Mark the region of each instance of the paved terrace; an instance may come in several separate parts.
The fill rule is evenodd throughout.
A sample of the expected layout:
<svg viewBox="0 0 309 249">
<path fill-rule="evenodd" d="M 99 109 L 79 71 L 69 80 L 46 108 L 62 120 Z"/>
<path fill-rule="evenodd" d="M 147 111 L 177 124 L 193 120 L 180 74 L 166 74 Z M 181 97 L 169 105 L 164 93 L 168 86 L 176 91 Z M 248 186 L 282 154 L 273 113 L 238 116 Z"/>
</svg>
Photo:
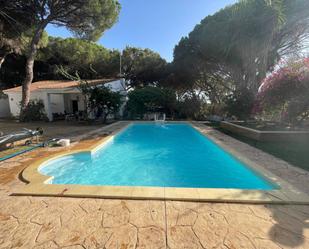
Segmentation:
<svg viewBox="0 0 309 249">
<path fill-rule="evenodd" d="M 52 197 L 28 197 L 8 196 L 12 192 L 26 184 L 18 179 L 19 172 L 37 158 L 61 150 L 61 148 L 43 148 L 9 160 L 4 163 L 0 163 L 0 248 L 92 248 L 147 249 L 166 248 L 173 249 L 218 248 L 222 249 L 257 248 L 269 249 L 276 248 L 309 248 L 309 206 L 299 205 L 257 205 L 191 202 L 132 200 L 118 200 Z M 297 169 L 282 161 L 240 142 L 217 131 L 206 128 L 211 135 L 234 148 L 239 152 L 244 154 L 250 159 L 258 162 L 273 173 L 279 176 L 306 193 L 309 193 L 308 172 Z M 69 129 L 66 124 L 63 129 L 70 130 L 70 137 L 76 141 L 91 142 L 90 138 L 95 139 L 107 130 L 117 129 L 118 124 L 90 132 L 91 128 Z M 58 133 L 63 127 L 58 126 L 53 132 Z M 49 130 L 49 136 L 54 135 Z M 77 142 L 71 146 L 78 146 Z"/>
</svg>

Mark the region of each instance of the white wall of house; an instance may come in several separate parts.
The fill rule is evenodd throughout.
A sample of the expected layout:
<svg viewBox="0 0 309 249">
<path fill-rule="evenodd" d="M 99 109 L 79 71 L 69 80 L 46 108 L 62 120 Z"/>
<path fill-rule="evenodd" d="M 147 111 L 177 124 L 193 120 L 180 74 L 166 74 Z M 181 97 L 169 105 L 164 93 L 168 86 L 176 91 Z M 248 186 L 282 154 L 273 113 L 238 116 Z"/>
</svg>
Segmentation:
<svg viewBox="0 0 309 249">
<path fill-rule="evenodd" d="M 12 92 L 7 94 L 8 95 L 10 110 L 11 115 L 16 117 L 19 116 L 20 110 L 20 105 L 22 98 L 22 94 L 17 92 Z M 31 95 L 30 99 L 33 100 L 43 100 L 45 105 L 47 95 L 46 97 L 46 92 L 45 94 L 40 92 L 32 92 Z"/>
<path fill-rule="evenodd" d="M 0 118 L 6 118 L 11 116 L 10 114 L 9 99 L 6 97 L 1 97 L 0 100 Z"/>
<path fill-rule="evenodd" d="M 20 105 L 22 98 L 22 94 L 18 92 L 9 92 L 11 93 L 7 93 L 9 101 L 10 111 L 11 115 L 15 117 L 18 117 L 20 113 Z M 52 96 L 50 94 L 50 100 L 48 100 L 48 96 L 47 92 L 41 92 L 35 91 L 31 93 L 30 98 L 32 100 L 42 100 L 44 104 L 45 112 L 50 120 L 51 120 L 51 110 L 53 109 L 48 109 L 53 107 L 52 105 L 48 105 L 48 102 L 52 102 L 51 101 Z M 57 105 L 56 103 L 55 108 L 60 108 L 58 104 Z"/>
<path fill-rule="evenodd" d="M 78 101 L 78 110 L 81 111 L 85 110 L 85 106 L 84 99 L 83 95 L 78 93 L 58 93 L 36 92 L 32 92 L 30 99 L 33 100 L 42 100 L 44 104 L 46 114 L 59 113 L 63 113 L 65 112 L 70 113 L 73 111 L 72 104 L 73 99 Z M 17 93 L 8 93 L 9 105 L 8 109 L 8 113 L 15 117 L 19 116 L 20 110 L 20 104 L 22 97 L 21 93 Z M 50 111 L 48 108 L 48 105 L 50 107 Z M 49 105 L 48 104 L 49 101 Z"/>
<path fill-rule="evenodd" d="M 20 93 L 11 93 L 9 94 L 8 95 L 9 102 L 10 108 L 10 112 L 12 116 L 18 116 L 20 111 L 20 107 L 21 95 Z"/>
<path fill-rule="evenodd" d="M 64 113 L 65 109 L 64 100 L 64 95 L 62 94 L 50 94 L 50 100 L 51 112 L 54 113 Z"/>
</svg>

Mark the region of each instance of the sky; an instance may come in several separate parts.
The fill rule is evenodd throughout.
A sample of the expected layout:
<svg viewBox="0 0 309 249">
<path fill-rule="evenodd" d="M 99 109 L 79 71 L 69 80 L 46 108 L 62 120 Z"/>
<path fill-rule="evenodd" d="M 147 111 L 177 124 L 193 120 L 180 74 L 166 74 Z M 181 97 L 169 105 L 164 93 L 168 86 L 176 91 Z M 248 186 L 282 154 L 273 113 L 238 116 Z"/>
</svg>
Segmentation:
<svg viewBox="0 0 309 249">
<path fill-rule="evenodd" d="M 109 49 L 123 49 L 127 46 L 131 46 L 143 48 L 149 48 L 157 52 L 169 62 L 173 60 L 173 49 L 183 36 L 187 36 L 200 21 L 208 15 L 212 14 L 226 6 L 237 2 L 237 0 L 119 0 L 122 7 L 118 22 L 110 29 L 105 32 L 98 42 L 100 44 Z M 67 37 L 72 37 L 72 34 L 68 32 L 65 28 L 60 28 L 49 25 L 46 29 L 50 36 Z"/>
</svg>

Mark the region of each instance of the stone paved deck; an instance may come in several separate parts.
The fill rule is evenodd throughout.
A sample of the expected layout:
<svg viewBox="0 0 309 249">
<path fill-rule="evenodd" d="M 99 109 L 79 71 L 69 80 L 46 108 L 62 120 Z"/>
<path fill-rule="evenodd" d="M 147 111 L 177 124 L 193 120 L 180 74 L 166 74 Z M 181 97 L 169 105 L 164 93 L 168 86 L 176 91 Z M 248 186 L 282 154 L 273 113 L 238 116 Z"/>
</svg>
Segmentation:
<svg viewBox="0 0 309 249">
<path fill-rule="evenodd" d="M 18 179 L 18 174 L 32 158 L 43 152 L 38 150 L 27 155 L 21 156 L 0 164 L 0 248 L 111 248 L 127 249 L 132 248 L 146 249 L 167 248 L 171 249 L 218 248 L 222 249 L 257 248 L 265 249 L 280 248 L 309 248 L 309 206 L 299 205 L 258 205 L 163 201 L 115 200 L 50 197 L 28 197 L 8 196 L 15 189 L 25 184 Z M 225 143 L 235 145 L 235 149 L 259 160 L 270 170 L 304 191 L 308 192 L 308 174 L 289 165 L 279 160 L 277 165 L 268 165 L 269 160 L 273 160 L 272 156 L 266 154 L 215 131 L 211 131 L 211 135 L 216 137 Z M 52 151 L 60 149 L 48 149 Z"/>
</svg>

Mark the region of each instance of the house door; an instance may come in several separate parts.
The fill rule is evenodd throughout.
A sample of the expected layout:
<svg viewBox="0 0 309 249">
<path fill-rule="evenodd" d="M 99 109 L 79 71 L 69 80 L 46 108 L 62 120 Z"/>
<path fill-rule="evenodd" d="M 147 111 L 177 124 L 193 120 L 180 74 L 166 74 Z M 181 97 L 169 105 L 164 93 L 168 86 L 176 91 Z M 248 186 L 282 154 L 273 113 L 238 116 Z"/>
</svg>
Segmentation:
<svg viewBox="0 0 309 249">
<path fill-rule="evenodd" d="M 72 109 L 74 114 L 78 112 L 78 101 L 76 100 L 72 100 Z"/>
</svg>

